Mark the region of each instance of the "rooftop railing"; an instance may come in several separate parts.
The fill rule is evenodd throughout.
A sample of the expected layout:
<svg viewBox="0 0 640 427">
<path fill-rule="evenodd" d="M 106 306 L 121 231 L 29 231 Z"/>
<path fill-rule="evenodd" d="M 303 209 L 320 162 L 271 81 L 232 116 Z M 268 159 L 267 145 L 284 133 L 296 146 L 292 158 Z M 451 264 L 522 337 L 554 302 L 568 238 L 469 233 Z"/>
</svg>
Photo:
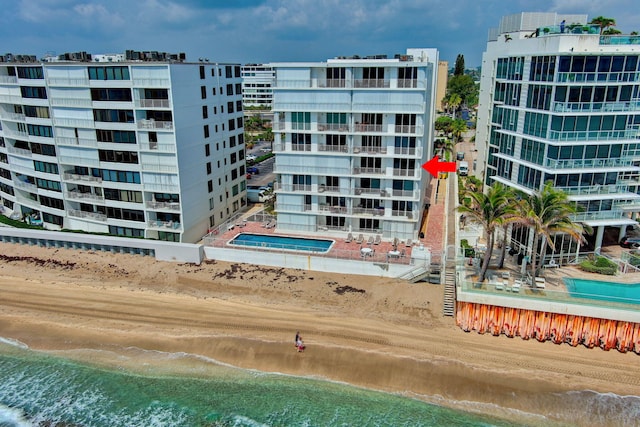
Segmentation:
<svg viewBox="0 0 640 427">
<path fill-rule="evenodd" d="M 546 159 L 545 164 L 546 167 L 556 169 L 566 169 L 589 168 L 612 167 L 632 166 L 634 164 L 633 159 L 611 158 L 605 159 Z"/>
</svg>

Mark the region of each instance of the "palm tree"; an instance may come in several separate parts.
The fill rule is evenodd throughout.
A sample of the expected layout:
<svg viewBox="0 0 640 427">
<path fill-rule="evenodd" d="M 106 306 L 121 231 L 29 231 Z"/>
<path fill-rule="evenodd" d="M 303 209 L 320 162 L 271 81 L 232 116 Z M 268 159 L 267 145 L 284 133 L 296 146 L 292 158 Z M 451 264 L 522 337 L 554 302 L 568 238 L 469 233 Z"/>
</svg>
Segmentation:
<svg viewBox="0 0 640 427">
<path fill-rule="evenodd" d="M 453 93 L 449 95 L 447 102 L 448 107 L 451 109 L 451 114 L 453 118 L 458 108 L 461 104 L 462 100 L 461 96 L 457 93 Z"/>
<path fill-rule="evenodd" d="M 454 137 L 454 141 L 457 142 L 455 143 L 460 142 L 462 133 L 466 132 L 468 128 L 467 127 L 466 122 L 462 119 L 455 119 L 452 124 L 451 129 L 451 131 Z"/>
<path fill-rule="evenodd" d="M 584 233 L 592 233 L 591 227 L 585 224 L 572 222 L 570 217 L 579 211 L 578 206 L 569 200 L 566 193 L 553 187 L 552 181 L 548 181 L 540 192 L 535 192 L 530 195 L 524 195 L 521 202 L 517 205 L 520 211 L 518 215 L 518 222 L 530 228 L 533 233 L 533 248 L 531 252 L 531 267 L 534 278 L 538 269 L 536 265 L 538 243 L 542 239 L 540 254 L 545 254 L 547 244 L 555 251 L 555 246 L 552 238 L 555 234 L 562 233 L 568 234 L 580 244 L 584 242 Z"/>
<path fill-rule="evenodd" d="M 598 17 L 592 19 L 590 23 L 590 24 L 594 24 L 599 26 L 600 28 L 600 34 L 603 34 L 604 30 L 612 26 L 616 26 L 616 22 L 614 18 L 607 18 L 602 16 L 598 16 Z"/>
<path fill-rule="evenodd" d="M 481 268 L 479 275 L 479 282 L 484 281 L 491 258 L 494 244 L 495 232 L 496 228 L 511 220 L 515 220 L 516 209 L 510 196 L 513 192 L 501 183 L 495 182 L 486 192 L 478 191 L 465 190 L 464 197 L 470 199 L 470 205 L 458 205 L 458 211 L 465 214 L 467 222 L 477 224 L 483 227 L 487 244 L 487 249 L 484 255 Z"/>
<path fill-rule="evenodd" d="M 446 138 L 441 146 L 441 150 L 442 158 L 445 158 L 445 154 L 449 152 L 452 156 L 455 149 L 455 143 L 451 140 L 447 138 Z"/>
</svg>

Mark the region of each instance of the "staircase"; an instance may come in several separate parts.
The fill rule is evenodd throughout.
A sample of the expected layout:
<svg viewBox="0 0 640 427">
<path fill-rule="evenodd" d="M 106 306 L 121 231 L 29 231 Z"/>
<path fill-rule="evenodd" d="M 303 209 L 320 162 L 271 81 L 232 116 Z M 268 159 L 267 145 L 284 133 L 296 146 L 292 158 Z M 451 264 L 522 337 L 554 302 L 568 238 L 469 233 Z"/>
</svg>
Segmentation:
<svg viewBox="0 0 640 427">
<path fill-rule="evenodd" d="M 444 298 L 443 311 L 444 316 L 454 317 L 455 311 L 455 266 L 451 266 L 445 270 Z"/>
</svg>

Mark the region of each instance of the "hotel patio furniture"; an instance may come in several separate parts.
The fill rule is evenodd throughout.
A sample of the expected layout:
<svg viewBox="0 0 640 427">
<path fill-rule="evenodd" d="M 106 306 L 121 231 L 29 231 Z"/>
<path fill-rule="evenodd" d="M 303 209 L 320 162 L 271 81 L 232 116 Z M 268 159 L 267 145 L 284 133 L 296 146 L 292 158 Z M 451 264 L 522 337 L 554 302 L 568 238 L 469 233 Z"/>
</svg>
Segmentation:
<svg viewBox="0 0 640 427">
<path fill-rule="evenodd" d="M 380 235 L 377 235 L 375 236 L 374 245 L 379 245 L 381 243 L 381 239 Z"/>
<path fill-rule="evenodd" d="M 346 240 L 345 238 L 345 243 L 349 243 L 353 241 L 353 237 L 352 233 L 348 233 Z"/>
<path fill-rule="evenodd" d="M 364 242 L 364 238 L 363 234 L 359 234 L 356 240 L 356 243 L 361 244 Z"/>
<path fill-rule="evenodd" d="M 546 283 L 545 279 L 540 277 L 536 277 L 535 280 L 535 287 L 540 289 L 544 289 L 546 285 Z"/>
<path fill-rule="evenodd" d="M 411 247 L 412 245 L 412 239 L 407 239 L 406 244 L 405 243 L 406 247 Z"/>
<path fill-rule="evenodd" d="M 547 268 L 558 268 L 560 267 L 559 263 L 558 265 L 554 259 L 551 259 L 548 264 L 547 264 L 542 267 Z"/>
<path fill-rule="evenodd" d="M 363 258 L 369 256 L 373 256 L 373 249 L 368 247 L 363 247 L 365 248 L 361 248 L 360 253 L 361 251 L 361 255 Z"/>
<path fill-rule="evenodd" d="M 373 245 L 374 241 L 374 237 L 373 236 L 369 236 L 368 241 L 367 239 L 367 244 L 369 245 Z"/>
<path fill-rule="evenodd" d="M 522 280 L 519 279 L 515 279 L 511 290 L 513 291 L 511 292 L 519 293 L 522 285 Z"/>
</svg>

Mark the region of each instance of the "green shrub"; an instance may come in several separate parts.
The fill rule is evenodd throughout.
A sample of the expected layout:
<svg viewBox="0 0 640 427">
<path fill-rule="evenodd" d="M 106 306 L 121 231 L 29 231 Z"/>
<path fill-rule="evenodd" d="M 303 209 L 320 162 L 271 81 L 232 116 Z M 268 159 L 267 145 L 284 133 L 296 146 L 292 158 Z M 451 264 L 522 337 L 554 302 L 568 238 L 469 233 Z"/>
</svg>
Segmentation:
<svg viewBox="0 0 640 427">
<path fill-rule="evenodd" d="M 599 256 L 594 259 L 586 259 L 580 263 L 580 267 L 583 271 L 607 275 L 615 275 L 618 270 L 617 264 L 610 260 L 605 257 Z"/>
<path fill-rule="evenodd" d="M 475 257 L 475 249 L 468 244 L 468 240 L 466 239 L 461 239 L 460 243 L 464 253 L 464 257 Z"/>
</svg>

